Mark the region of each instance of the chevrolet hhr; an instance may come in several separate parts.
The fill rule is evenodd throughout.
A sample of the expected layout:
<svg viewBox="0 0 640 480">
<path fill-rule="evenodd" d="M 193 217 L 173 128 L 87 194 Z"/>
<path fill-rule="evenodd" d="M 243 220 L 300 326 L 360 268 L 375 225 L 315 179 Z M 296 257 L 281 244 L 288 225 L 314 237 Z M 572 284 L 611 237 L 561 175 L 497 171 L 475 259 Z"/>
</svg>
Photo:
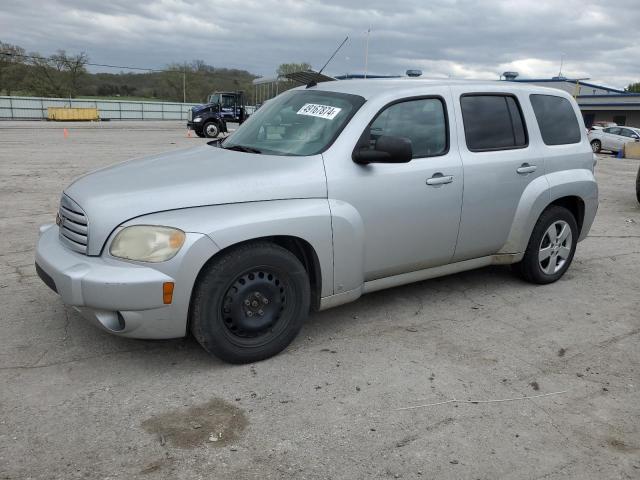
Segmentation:
<svg viewBox="0 0 640 480">
<path fill-rule="evenodd" d="M 114 335 L 151 339 L 182 337 L 190 332 L 207 351 L 233 364 L 256 361 L 278 354 L 295 338 L 310 310 L 322 310 L 355 300 L 365 293 L 493 264 L 510 264 L 523 279 L 540 285 L 557 281 L 569 268 L 578 242 L 587 236 L 598 207 L 598 190 L 594 174 L 594 158 L 579 110 L 573 98 L 563 91 L 507 82 L 441 81 L 392 79 L 333 81 L 287 91 L 267 103 L 228 138 L 193 148 L 113 165 L 76 179 L 62 194 L 55 224 L 41 226 L 36 255 L 36 270 L 44 282 L 83 316 Z"/>
</svg>

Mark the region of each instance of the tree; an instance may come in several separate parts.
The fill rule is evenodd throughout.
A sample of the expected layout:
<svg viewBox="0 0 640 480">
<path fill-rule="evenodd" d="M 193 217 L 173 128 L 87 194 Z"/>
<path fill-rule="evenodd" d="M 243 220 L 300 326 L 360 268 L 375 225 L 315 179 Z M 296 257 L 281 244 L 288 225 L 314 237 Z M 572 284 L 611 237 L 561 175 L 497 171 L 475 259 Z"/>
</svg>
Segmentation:
<svg viewBox="0 0 640 480">
<path fill-rule="evenodd" d="M 65 50 L 60 50 L 49 58 L 44 58 L 35 53 L 31 55 L 30 64 L 32 68 L 29 83 L 35 94 L 42 96 L 53 96 L 74 98 L 77 95 L 82 77 L 87 73 L 85 67 L 88 61 L 87 55 L 83 52 L 79 54 L 71 56 L 66 54 Z"/>
<path fill-rule="evenodd" d="M 313 68 L 309 63 L 303 62 L 301 63 L 288 63 L 282 64 L 278 67 L 276 72 L 279 77 L 289 73 L 300 72 L 311 70 Z"/>
<path fill-rule="evenodd" d="M 26 74 L 26 68 L 24 64 L 25 52 L 21 47 L 6 43 L 0 42 L 0 92 L 4 92 L 9 95 L 24 88 L 24 78 Z"/>
<path fill-rule="evenodd" d="M 629 85 L 625 90 L 626 92 L 635 93 L 640 93 L 640 82 L 636 82 L 636 83 L 629 84 Z"/>
</svg>

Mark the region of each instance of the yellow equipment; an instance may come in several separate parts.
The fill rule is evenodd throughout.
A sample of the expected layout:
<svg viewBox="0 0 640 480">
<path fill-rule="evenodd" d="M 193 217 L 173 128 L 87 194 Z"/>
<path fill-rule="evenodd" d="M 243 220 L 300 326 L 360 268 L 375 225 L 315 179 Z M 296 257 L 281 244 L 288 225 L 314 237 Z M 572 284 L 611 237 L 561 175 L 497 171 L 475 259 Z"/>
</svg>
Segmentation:
<svg viewBox="0 0 640 480">
<path fill-rule="evenodd" d="M 48 107 L 48 120 L 59 121 L 90 121 L 99 120 L 98 108 L 78 108 L 56 107 Z"/>
</svg>

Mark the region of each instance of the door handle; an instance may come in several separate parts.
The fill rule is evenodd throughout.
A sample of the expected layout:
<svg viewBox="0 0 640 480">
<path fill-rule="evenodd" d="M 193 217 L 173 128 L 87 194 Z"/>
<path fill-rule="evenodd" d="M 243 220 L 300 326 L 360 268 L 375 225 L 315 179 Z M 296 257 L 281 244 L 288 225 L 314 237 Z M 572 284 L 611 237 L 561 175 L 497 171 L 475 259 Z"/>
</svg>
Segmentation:
<svg viewBox="0 0 640 480">
<path fill-rule="evenodd" d="M 536 171 L 537 167 L 536 165 L 531 165 L 527 163 L 524 163 L 516 170 L 518 174 L 528 174 L 533 172 Z"/>
<path fill-rule="evenodd" d="M 441 173 L 439 172 L 437 173 L 436 173 L 430 178 L 426 180 L 426 185 L 436 186 L 451 183 L 453 182 L 453 176 L 445 176 Z"/>
</svg>

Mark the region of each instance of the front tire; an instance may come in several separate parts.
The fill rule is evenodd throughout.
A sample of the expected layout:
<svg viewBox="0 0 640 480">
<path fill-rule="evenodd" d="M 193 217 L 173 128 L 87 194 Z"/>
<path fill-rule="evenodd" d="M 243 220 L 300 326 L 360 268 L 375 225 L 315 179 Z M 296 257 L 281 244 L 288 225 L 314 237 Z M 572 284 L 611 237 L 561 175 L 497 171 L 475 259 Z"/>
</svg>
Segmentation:
<svg viewBox="0 0 640 480">
<path fill-rule="evenodd" d="M 220 132 L 220 128 L 219 125 L 215 122 L 208 122 L 203 125 L 203 132 L 205 137 L 210 138 L 217 138 Z"/>
<path fill-rule="evenodd" d="M 546 209 L 539 218 L 534 228 L 522 261 L 514 265 L 514 270 L 527 281 L 538 284 L 546 284 L 554 282 L 561 278 L 571 264 L 574 255 L 579 234 L 576 220 L 571 212 L 565 208 L 555 205 Z"/>
<path fill-rule="evenodd" d="M 298 334 L 308 314 L 310 306 L 310 287 L 307 272 L 298 258 L 286 249 L 268 242 L 251 243 L 234 248 L 205 267 L 194 290 L 190 320 L 192 334 L 206 351 L 229 363 L 251 363 L 271 357 L 285 349 Z"/>
<path fill-rule="evenodd" d="M 591 146 L 593 153 L 599 153 L 601 150 L 602 146 L 600 141 L 598 140 L 594 140 L 591 142 Z"/>
<path fill-rule="evenodd" d="M 203 131 L 194 130 L 195 134 L 199 137 L 201 138 L 205 138 L 205 133 L 204 135 Z"/>
</svg>

